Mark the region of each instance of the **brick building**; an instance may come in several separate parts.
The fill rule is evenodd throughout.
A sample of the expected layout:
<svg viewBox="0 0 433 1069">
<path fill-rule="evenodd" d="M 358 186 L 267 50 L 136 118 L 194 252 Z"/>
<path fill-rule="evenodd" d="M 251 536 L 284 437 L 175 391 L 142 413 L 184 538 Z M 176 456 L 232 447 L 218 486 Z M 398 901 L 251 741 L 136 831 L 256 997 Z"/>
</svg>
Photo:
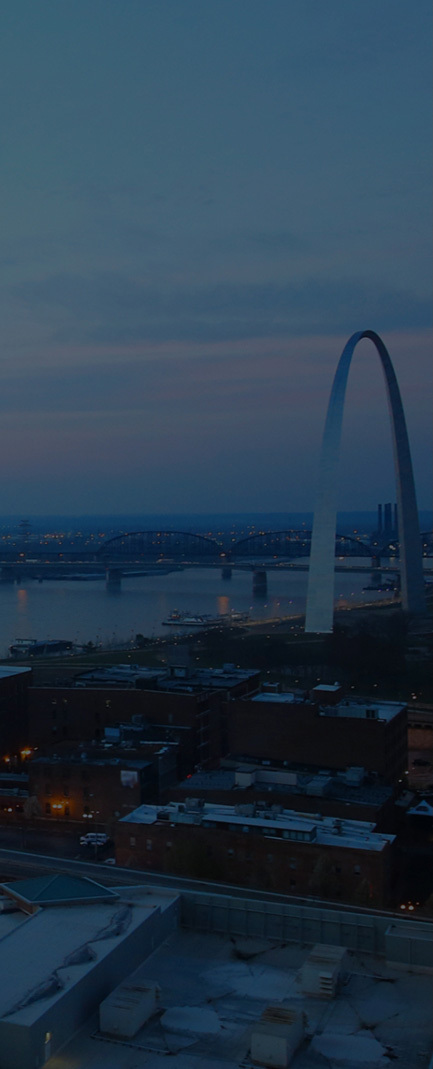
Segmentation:
<svg viewBox="0 0 433 1069">
<path fill-rule="evenodd" d="M 175 780 L 177 772 L 177 746 L 147 742 L 136 748 L 127 744 L 117 747 L 109 743 L 104 747 L 82 747 L 73 749 L 65 745 L 58 747 L 58 752 L 35 756 L 28 764 L 30 796 L 37 799 L 41 815 L 47 819 L 79 821 L 90 826 L 90 822 L 97 823 L 110 833 L 115 821 L 146 801 L 157 801 L 161 791 L 161 782 L 166 789 L 168 783 Z"/>
<path fill-rule="evenodd" d="M 29 746 L 28 696 L 32 673 L 31 668 L 1 665 L 0 670 L 0 758 L 18 756 L 21 750 Z"/>
<path fill-rule="evenodd" d="M 213 766 L 220 758 L 220 712 L 222 702 L 228 698 L 257 693 L 260 673 L 227 666 L 221 669 L 191 671 L 190 667 L 172 666 L 168 670 L 138 669 L 129 665 L 95 670 L 81 675 L 67 687 L 34 687 L 29 690 L 29 712 L 31 745 L 56 745 L 67 740 L 78 742 L 104 738 L 104 728 L 137 719 L 155 729 L 167 741 L 178 741 L 180 750 L 180 777 L 185 776 L 197 766 Z"/>
<path fill-rule="evenodd" d="M 142 806 L 118 822 L 115 829 L 116 860 L 119 865 L 141 868 L 160 873 L 175 873 L 286 894 L 308 895 L 381 906 L 389 902 L 392 886 L 394 835 L 374 832 L 374 826 L 366 822 L 343 820 L 285 810 L 277 806 L 266 809 L 251 805 L 227 806 L 208 804 L 191 798 L 187 803 L 171 803 L 162 809 L 155 806 Z"/>
<path fill-rule="evenodd" d="M 346 819 L 373 822 L 376 829 L 395 833 L 398 820 L 398 812 L 395 807 L 395 792 L 391 785 L 378 783 L 361 768 L 351 767 L 343 772 L 322 770 L 320 774 L 313 768 L 295 766 L 291 768 L 273 765 L 248 763 L 239 764 L 225 759 L 218 770 L 205 770 L 195 773 L 179 784 L 166 790 L 163 799 L 183 802 L 192 795 L 205 801 L 220 804 L 236 805 L 248 803 L 267 805 L 275 804 L 298 811 L 316 813 Z"/>
<path fill-rule="evenodd" d="M 307 699 L 301 700 L 292 694 L 269 694 L 263 693 L 250 698 L 225 702 L 223 714 L 226 751 L 234 756 L 262 761 L 297 763 L 312 765 L 319 769 L 344 769 L 354 764 L 376 774 L 384 783 L 395 783 L 404 776 L 407 766 L 407 730 L 406 705 L 393 702 L 369 702 L 353 700 L 343 700 L 334 705 L 322 705 Z"/>
<path fill-rule="evenodd" d="M 0 772 L 0 822 L 4 824 L 12 823 L 22 820 L 27 808 L 26 804 L 29 796 L 28 787 L 28 777 L 24 772 L 10 771 L 6 773 Z"/>
<path fill-rule="evenodd" d="M 219 697 L 208 693 L 191 694 L 155 692 L 151 691 L 95 689 L 83 690 L 71 688 L 35 688 L 30 691 L 30 735 L 33 745 L 56 747 L 64 741 L 84 742 L 101 741 L 106 727 L 113 727 L 128 721 L 147 726 L 149 739 L 153 736 L 161 740 L 178 742 L 180 750 L 180 776 L 187 775 L 197 764 L 210 765 L 219 758 Z"/>
</svg>

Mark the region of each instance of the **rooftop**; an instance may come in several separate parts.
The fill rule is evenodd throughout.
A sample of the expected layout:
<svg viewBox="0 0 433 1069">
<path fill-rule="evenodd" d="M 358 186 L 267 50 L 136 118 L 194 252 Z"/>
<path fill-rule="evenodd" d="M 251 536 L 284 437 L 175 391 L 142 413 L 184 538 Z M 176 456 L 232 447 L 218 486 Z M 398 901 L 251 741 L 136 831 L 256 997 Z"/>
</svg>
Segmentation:
<svg viewBox="0 0 433 1069">
<path fill-rule="evenodd" d="M 19 675 L 31 673 L 32 671 L 31 667 L 26 667 L 10 666 L 0 665 L 0 680 L 2 679 Z"/>
<path fill-rule="evenodd" d="M 319 710 L 319 715 L 333 717 L 382 720 L 388 722 L 407 708 L 405 703 L 386 701 L 368 701 L 360 699 L 344 699 L 336 704 L 330 705 L 325 705 L 323 696 Z M 251 697 L 247 694 L 244 700 L 268 704 L 316 704 L 319 699 L 319 694 L 314 701 L 314 691 L 311 692 L 311 700 L 306 699 L 304 693 L 298 694 L 291 692 L 280 692 L 276 693 L 265 691 Z M 334 693 L 334 686 L 328 685 L 321 685 L 317 689 L 321 692 L 325 691 Z"/>
<path fill-rule="evenodd" d="M 196 692 L 201 690 L 230 689 L 245 681 L 257 677 L 259 673 L 257 669 L 243 669 L 227 664 L 220 668 L 197 668 L 186 665 L 172 665 L 162 669 L 143 667 L 137 665 L 122 664 L 92 669 L 75 677 L 73 686 L 78 687 L 95 687 L 114 686 L 120 688 L 154 689 L 163 691 L 184 690 Z"/>
<path fill-rule="evenodd" d="M 362 719 L 372 719 L 382 721 L 389 722 L 406 709 L 406 704 L 401 702 L 381 701 L 366 701 L 345 699 L 334 706 L 321 706 L 319 713 L 323 716 Z"/>
<path fill-rule="evenodd" d="M 115 753 L 109 748 L 96 751 L 88 748 L 84 750 L 65 750 L 54 754 L 40 755 L 32 758 L 31 767 L 35 765 L 64 764 L 74 764 L 78 766 L 121 766 L 127 769 L 134 769 L 140 771 L 151 766 L 151 762 L 137 757 L 126 756 L 124 752 Z M 131 752 L 132 746 L 127 752 Z"/>
<path fill-rule="evenodd" d="M 48 1065 L 46 1069 L 131 1069 L 142 1065 L 149 1069 L 165 1069 L 169 1063 L 179 1069 L 239 1069 L 239 1065 L 252 1066 L 249 1056 L 252 1030 L 268 1006 L 300 1010 L 306 1014 L 306 1040 L 293 1057 L 292 1069 L 356 1069 L 367 1064 L 377 1069 L 397 1064 L 409 1069 L 426 1069 L 431 1050 L 431 977 L 393 970 L 380 959 L 349 953 L 344 968 L 344 981 L 333 1000 L 303 994 L 298 973 L 311 953 L 311 946 L 267 940 L 242 939 L 212 932 L 181 930 L 172 935 L 131 975 L 134 982 L 160 985 L 160 1010 L 129 1040 L 118 1041 L 100 1033 L 96 1013 Z"/>
<path fill-rule="evenodd" d="M 336 694 L 342 689 L 340 683 L 336 682 L 333 684 L 319 683 L 313 690 L 313 694 L 318 691 L 321 692 L 328 692 L 331 694 Z"/>
<path fill-rule="evenodd" d="M 118 824 L 129 823 L 150 825 L 160 823 L 201 825 L 205 827 L 216 827 L 220 825 L 229 825 L 230 829 L 243 831 L 253 829 L 272 836 L 279 834 L 281 838 L 294 839 L 328 845 L 379 852 L 395 839 L 394 835 L 374 832 L 375 823 L 363 821 L 344 820 L 332 817 L 283 809 L 279 806 L 273 806 L 271 810 L 261 810 L 259 806 L 247 805 L 231 806 L 201 802 L 197 799 L 189 799 L 184 803 L 172 802 L 163 807 L 155 805 L 142 805 L 122 818 Z"/>
<path fill-rule="evenodd" d="M 241 764 L 236 768 L 224 768 L 196 772 L 182 782 L 179 786 L 190 794 L 197 790 L 202 791 L 234 791 L 241 794 L 246 790 L 289 795 L 317 795 L 326 793 L 326 797 L 348 803 L 354 803 L 362 805 L 382 805 L 392 797 L 392 787 L 374 782 L 364 782 L 364 770 L 359 770 L 362 774 L 357 782 L 351 782 L 351 770 L 340 772 L 333 770 L 321 770 L 317 776 L 317 769 L 286 762 L 284 769 L 247 762 Z M 317 789 L 323 786 L 324 790 Z"/>
<path fill-rule="evenodd" d="M 268 704 L 272 703 L 275 704 L 287 704 L 299 703 L 302 699 L 293 693 L 285 692 L 274 693 L 265 691 L 267 692 L 262 692 L 254 696 L 251 700 L 255 702 L 260 702 Z"/>
<path fill-rule="evenodd" d="M 108 955 L 125 934 L 130 935 L 158 907 L 163 909 L 176 897 L 154 889 L 133 891 L 121 888 L 111 903 L 103 902 L 50 907 L 41 909 L 13 928 L 7 916 L 0 915 L 0 974 L 8 979 L 0 988 L 0 1017 L 10 1017 L 14 1023 L 30 1025 L 46 1011 L 47 1007 L 61 997 Z M 16 881 L 25 884 L 28 895 L 32 893 L 29 885 L 34 881 Z M 61 972 L 58 986 L 51 981 Z"/>
</svg>

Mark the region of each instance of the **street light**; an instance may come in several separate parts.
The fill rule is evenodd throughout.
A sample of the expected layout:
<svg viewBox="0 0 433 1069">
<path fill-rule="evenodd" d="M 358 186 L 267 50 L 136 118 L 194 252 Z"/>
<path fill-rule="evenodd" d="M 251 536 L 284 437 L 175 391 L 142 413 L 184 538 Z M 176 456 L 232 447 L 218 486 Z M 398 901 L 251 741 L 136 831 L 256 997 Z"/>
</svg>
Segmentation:
<svg viewBox="0 0 433 1069">
<path fill-rule="evenodd" d="M 91 812 L 82 814 L 83 818 L 90 820 L 96 818 L 100 815 L 100 811 L 95 811 Z M 95 856 L 95 860 L 97 857 L 97 850 L 98 846 L 97 835 L 97 820 L 95 820 L 95 838 L 94 842 Z"/>
</svg>

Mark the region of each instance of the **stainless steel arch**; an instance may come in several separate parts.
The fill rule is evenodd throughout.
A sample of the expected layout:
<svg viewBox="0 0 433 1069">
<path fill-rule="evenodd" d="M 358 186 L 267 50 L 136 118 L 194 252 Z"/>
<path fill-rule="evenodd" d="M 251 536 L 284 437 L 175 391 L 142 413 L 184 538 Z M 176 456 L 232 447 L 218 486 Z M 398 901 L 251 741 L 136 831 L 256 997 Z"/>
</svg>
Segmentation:
<svg viewBox="0 0 433 1069">
<path fill-rule="evenodd" d="M 425 600 L 421 545 L 416 497 L 407 428 L 398 384 L 389 354 L 381 339 L 374 331 L 364 330 L 353 334 L 344 347 L 336 372 L 329 402 L 323 438 L 319 478 L 319 486 L 314 519 L 309 570 L 305 631 L 323 633 L 332 632 L 334 595 L 334 552 L 337 506 L 337 478 L 344 403 L 349 370 L 354 350 L 360 339 L 367 338 L 373 342 L 380 358 L 385 379 L 392 429 L 394 460 L 396 475 L 400 550 L 402 605 L 405 610 L 414 614 L 424 612 Z"/>
</svg>

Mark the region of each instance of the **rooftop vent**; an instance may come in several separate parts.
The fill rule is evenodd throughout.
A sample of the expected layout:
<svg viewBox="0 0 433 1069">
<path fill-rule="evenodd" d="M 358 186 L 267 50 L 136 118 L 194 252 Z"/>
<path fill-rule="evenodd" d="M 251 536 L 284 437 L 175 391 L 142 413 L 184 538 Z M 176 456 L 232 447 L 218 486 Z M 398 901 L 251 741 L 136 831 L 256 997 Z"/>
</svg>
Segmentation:
<svg viewBox="0 0 433 1069">
<path fill-rule="evenodd" d="M 378 709 L 367 706 L 366 709 L 366 718 L 371 719 L 377 719 L 378 717 Z"/>
</svg>

